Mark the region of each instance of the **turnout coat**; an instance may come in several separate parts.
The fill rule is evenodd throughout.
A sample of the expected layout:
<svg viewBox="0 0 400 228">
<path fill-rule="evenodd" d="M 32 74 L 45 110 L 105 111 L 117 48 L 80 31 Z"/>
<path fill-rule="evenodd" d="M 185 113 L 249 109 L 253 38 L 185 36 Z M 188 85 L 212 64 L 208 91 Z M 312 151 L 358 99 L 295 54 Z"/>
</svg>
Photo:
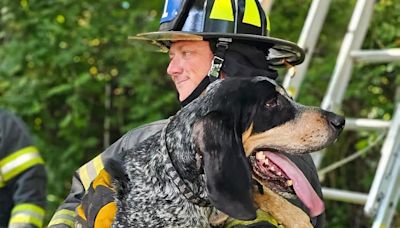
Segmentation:
<svg viewBox="0 0 400 228">
<path fill-rule="evenodd" d="M 24 123 L 17 117 L 13 114 L 0 108 L 0 227 L 42 227 L 43 220 L 45 212 L 46 196 L 46 174 L 43 160 L 37 148 L 33 146 L 31 138 Z"/>
</svg>

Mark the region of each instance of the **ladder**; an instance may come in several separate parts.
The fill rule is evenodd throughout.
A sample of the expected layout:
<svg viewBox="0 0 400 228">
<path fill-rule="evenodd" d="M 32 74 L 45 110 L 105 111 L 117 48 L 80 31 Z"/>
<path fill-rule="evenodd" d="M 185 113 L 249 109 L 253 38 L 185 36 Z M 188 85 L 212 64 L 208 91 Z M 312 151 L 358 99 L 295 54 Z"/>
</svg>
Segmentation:
<svg viewBox="0 0 400 228">
<path fill-rule="evenodd" d="M 324 197 L 328 199 L 364 205 L 364 211 L 366 215 L 374 218 L 372 227 L 377 228 L 390 226 L 400 194 L 400 103 L 398 101 L 393 117 L 390 121 L 367 119 L 346 118 L 346 125 L 345 130 L 382 130 L 387 132 L 381 151 L 381 155 L 373 182 L 368 193 L 362 193 L 330 188 L 323 188 Z M 400 60 L 400 48 L 384 50 L 360 50 L 362 44 L 365 37 L 374 7 L 374 0 L 358 0 L 356 4 L 346 33 L 342 43 L 336 63 L 328 88 L 321 105 L 323 109 L 334 111 L 339 110 L 348 84 L 352 73 L 352 68 L 355 61 L 361 61 L 371 63 L 382 63 Z M 302 82 L 304 78 L 318 37 L 330 5 L 330 0 L 313 0 L 310 8 L 298 42 L 299 46 L 305 49 L 306 55 L 305 62 L 296 68 L 296 77 L 292 78 L 290 72 L 285 76 L 283 85 L 295 99 L 296 98 Z M 318 169 L 319 168 L 324 152 L 313 153 L 313 159 Z"/>
</svg>

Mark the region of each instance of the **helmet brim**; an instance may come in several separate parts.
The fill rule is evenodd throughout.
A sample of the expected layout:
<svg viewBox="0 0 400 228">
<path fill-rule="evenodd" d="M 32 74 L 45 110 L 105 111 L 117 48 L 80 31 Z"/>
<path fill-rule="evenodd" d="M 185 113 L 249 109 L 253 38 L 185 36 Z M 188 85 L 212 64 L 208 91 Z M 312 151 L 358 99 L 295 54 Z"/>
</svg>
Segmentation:
<svg viewBox="0 0 400 228">
<path fill-rule="evenodd" d="M 296 44 L 282 39 L 257 35 L 247 34 L 221 33 L 209 33 L 205 32 L 201 33 L 195 33 L 175 31 L 159 31 L 155 32 L 143 33 L 129 37 L 129 39 L 145 41 L 157 46 L 163 51 L 167 51 L 172 42 L 179 41 L 190 41 L 213 40 L 221 38 L 225 38 L 246 43 L 253 46 L 257 47 L 262 50 L 268 51 L 267 61 L 270 65 L 275 66 L 297 65 L 303 63 L 305 56 L 304 50 Z"/>
</svg>

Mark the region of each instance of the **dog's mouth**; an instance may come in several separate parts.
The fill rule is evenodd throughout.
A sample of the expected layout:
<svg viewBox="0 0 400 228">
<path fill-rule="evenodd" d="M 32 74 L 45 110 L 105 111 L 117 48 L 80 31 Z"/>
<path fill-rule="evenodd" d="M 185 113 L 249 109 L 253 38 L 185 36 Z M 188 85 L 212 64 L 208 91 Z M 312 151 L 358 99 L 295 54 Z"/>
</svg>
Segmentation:
<svg viewBox="0 0 400 228">
<path fill-rule="evenodd" d="M 268 156 L 271 150 L 267 151 L 266 149 L 262 151 L 258 151 L 254 152 L 252 156 L 248 157 L 252 168 L 253 174 L 256 178 L 259 183 L 269 188 L 276 193 L 286 198 L 296 198 L 295 192 L 293 188 L 293 182 L 280 167 L 271 160 Z"/>
<path fill-rule="evenodd" d="M 281 152 L 271 149 L 264 149 L 258 149 L 249 156 L 249 161 L 251 165 L 254 177 L 258 183 L 270 189 L 276 193 L 288 199 L 297 197 L 309 210 L 311 216 L 319 214 L 324 210 L 323 202 L 319 197 L 300 169 L 289 159 Z"/>
</svg>

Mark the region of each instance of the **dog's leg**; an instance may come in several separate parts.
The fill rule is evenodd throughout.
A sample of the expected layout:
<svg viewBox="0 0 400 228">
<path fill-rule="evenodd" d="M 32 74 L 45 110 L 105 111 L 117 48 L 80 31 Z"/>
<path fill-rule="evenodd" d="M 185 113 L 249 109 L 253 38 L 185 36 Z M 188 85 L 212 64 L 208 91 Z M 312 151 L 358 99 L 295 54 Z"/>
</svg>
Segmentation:
<svg viewBox="0 0 400 228">
<path fill-rule="evenodd" d="M 279 223 L 284 225 L 285 228 L 313 228 L 312 224 L 310 223 L 310 219 L 308 215 L 303 211 L 299 208 L 295 206 L 288 201 L 282 197 L 278 195 L 269 189 L 264 187 L 264 194 L 261 194 L 257 191 L 254 192 L 254 198 L 260 209 L 271 214 Z"/>
</svg>

